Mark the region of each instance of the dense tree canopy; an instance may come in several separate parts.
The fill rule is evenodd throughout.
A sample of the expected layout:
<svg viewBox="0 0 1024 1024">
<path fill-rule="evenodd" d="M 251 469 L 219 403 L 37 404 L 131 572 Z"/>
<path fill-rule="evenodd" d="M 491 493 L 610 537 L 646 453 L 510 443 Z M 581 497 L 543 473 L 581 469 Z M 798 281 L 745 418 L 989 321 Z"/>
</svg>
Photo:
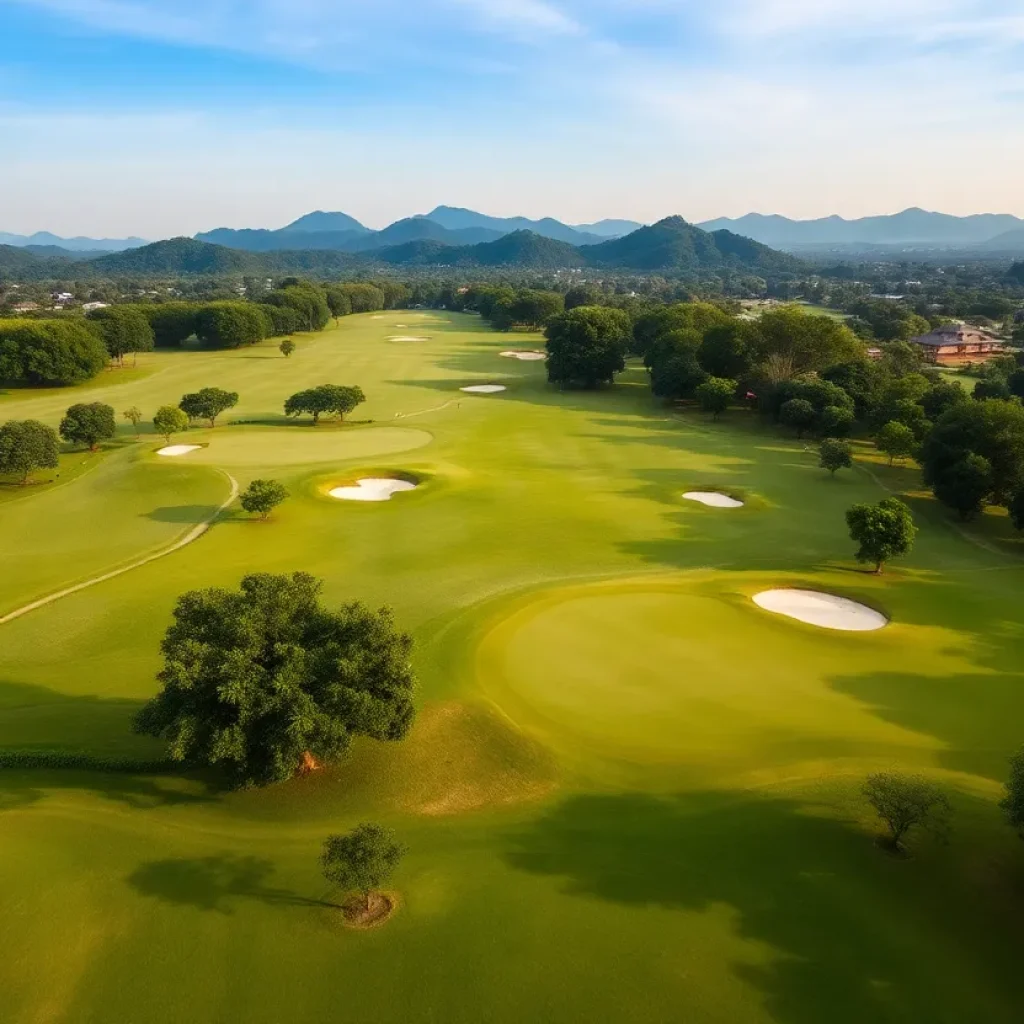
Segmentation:
<svg viewBox="0 0 1024 1024">
<path fill-rule="evenodd" d="M 549 381 L 564 386 L 596 387 L 600 384 L 612 382 L 616 373 L 624 369 L 626 352 L 630 336 L 630 321 L 628 316 L 620 310 L 592 306 L 575 308 L 552 318 L 546 330 L 548 359 L 547 368 Z"/>
<path fill-rule="evenodd" d="M 138 306 L 127 305 L 109 305 L 111 306 L 90 311 L 86 319 L 95 324 L 110 357 L 121 364 L 126 354 L 150 351 L 154 348 L 154 332 L 147 317 Z"/>
<path fill-rule="evenodd" d="M 136 717 L 137 730 L 168 740 L 171 758 L 187 764 L 220 766 L 238 785 L 262 785 L 292 778 L 304 764 L 338 758 L 357 734 L 381 740 L 398 740 L 406 735 L 414 717 L 410 637 L 395 630 L 390 610 L 374 611 L 354 602 L 331 611 L 320 604 L 321 582 L 302 572 L 290 576 L 255 574 L 244 577 L 239 590 L 210 589 L 185 593 L 174 608 L 174 620 L 161 645 L 165 664 L 158 677 L 162 690 Z"/>
<path fill-rule="evenodd" d="M 727 410 L 733 399 L 738 383 L 732 379 L 716 377 L 712 376 L 708 378 L 695 389 L 695 396 L 702 409 L 713 414 L 714 419 L 718 419 L 719 415 Z"/>
<path fill-rule="evenodd" d="M 853 451 L 849 442 L 835 438 L 825 438 L 821 444 L 819 465 L 833 476 L 840 469 L 853 467 Z"/>
<path fill-rule="evenodd" d="M 179 347 L 189 338 L 196 333 L 197 316 L 201 306 L 196 303 L 175 301 L 164 303 L 158 303 L 140 306 L 139 310 L 147 319 L 153 332 L 155 345 L 159 348 Z"/>
<path fill-rule="evenodd" d="M 82 444 L 92 450 L 96 449 L 100 441 L 112 438 L 116 433 L 115 410 L 110 405 L 98 403 L 79 403 L 69 407 L 60 424 L 60 436 L 69 443 Z"/>
<path fill-rule="evenodd" d="M 44 320 L 0 319 L 0 382 L 41 386 L 69 386 L 91 379 L 108 364 L 108 354 L 100 337 L 83 322 L 70 320 Z"/>
<path fill-rule="evenodd" d="M 196 335 L 203 344 L 215 348 L 231 349 L 254 344 L 262 340 L 267 334 L 267 324 L 265 316 L 258 305 L 239 301 L 223 301 L 210 303 L 201 308 L 196 319 Z"/>
<path fill-rule="evenodd" d="M 59 444 L 57 434 L 51 427 L 34 420 L 12 421 L 0 424 L 0 474 L 16 476 L 22 484 L 26 484 L 35 470 L 48 468 L 57 468 L 59 464 Z"/>
<path fill-rule="evenodd" d="M 302 325 L 301 329 L 307 331 L 323 330 L 331 318 L 331 312 L 326 295 L 322 289 L 308 282 L 299 282 L 270 292 L 263 300 L 265 305 L 276 306 L 291 309 L 299 316 Z M 295 329 L 289 326 L 286 330 Z"/>
</svg>

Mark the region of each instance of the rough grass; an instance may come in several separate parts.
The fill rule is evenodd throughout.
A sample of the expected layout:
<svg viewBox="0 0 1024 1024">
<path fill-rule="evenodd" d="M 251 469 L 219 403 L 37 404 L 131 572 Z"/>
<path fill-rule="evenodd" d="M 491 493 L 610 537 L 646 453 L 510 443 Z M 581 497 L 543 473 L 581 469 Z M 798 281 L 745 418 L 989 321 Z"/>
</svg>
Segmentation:
<svg viewBox="0 0 1024 1024">
<path fill-rule="evenodd" d="M 157 460 L 153 436 L 106 454 L 89 473 L 0 506 L 0 606 L 12 606 L 125 561 L 188 530 L 199 511 L 224 499 L 219 457 L 241 481 L 275 475 L 293 494 L 267 525 L 230 515 L 183 551 L 0 627 L 0 751 L 66 751 L 66 767 L 0 769 L 0 941 L 0 1019 L 15 1021 L 445 1021 L 663 1021 L 752 1024 L 1017 1022 L 1024 1012 L 1018 965 L 1023 851 L 996 808 L 1008 756 L 1024 739 L 1024 639 L 1018 613 L 1024 570 L 998 517 L 962 529 L 918 490 L 912 469 L 879 465 L 829 478 L 812 450 L 737 410 L 715 423 L 697 413 L 671 414 L 651 401 L 641 369 L 630 368 L 616 387 L 592 394 L 548 391 L 543 366 L 500 358 L 509 341 L 469 317 L 434 314 L 426 344 L 388 344 L 410 312 L 346 319 L 284 360 L 270 344 L 240 353 L 146 355 L 140 372 L 90 386 L 89 398 L 151 410 L 207 384 L 241 392 L 237 421 L 187 435 L 211 442 L 198 459 Z M 193 778 L 84 770 L 89 758 L 160 760 L 161 746 L 129 733 L 130 717 L 153 691 L 159 642 L 176 596 L 189 587 L 234 585 L 245 572 L 300 569 L 325 578 L 327 599 L 389 603 L 416 638 L 422 714 L 400 747 L 358 741 L 346 763 L 267 791 L 224 794 Z M 403 909 L 380 930 L 344 929 L 316 864 L 322 838 L 367 819 L 392 825 L 410 850 L 392 883 Z M 868 771 L 895 766 L 933 776 L 951 793 L 956 816 L 949 846 L 914 837 L 905 862 L 881 854 L 859 788 Z M 856 571 L 842 519 L 846 506 L 885 495 L 885 488 L 912 496 L 922 531 L 913 555 L 879 579 Z M 773 585 L 809 586 L 859 598 L 893 616 L 888 629 L 862 637 L 827 632 L 757 610 L 750 595 Z M 289 392 L 326 381 L 361 384 L 369 398 L 352 425 L 314 428 L 284 421 L 280 407 Z M 410 499 L 361 508 L 322 499 L 322 483 L 366 466 L 430 478 Z M 3 414 L 57 421 L 74 392 L 5 395 Z M 722 514 L 681 500 L 692 482 L 753 498 L 748 508 Z M 459 385 L 497 378 L 510 389 L 499 396 L 458 395 Z"/>
</svg>

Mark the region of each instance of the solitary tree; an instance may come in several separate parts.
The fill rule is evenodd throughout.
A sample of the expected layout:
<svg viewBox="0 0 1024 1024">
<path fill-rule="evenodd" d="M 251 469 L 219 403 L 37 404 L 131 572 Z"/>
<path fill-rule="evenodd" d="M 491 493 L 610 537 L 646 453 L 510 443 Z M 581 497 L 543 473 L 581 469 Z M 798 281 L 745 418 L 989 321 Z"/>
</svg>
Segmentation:
<svg viewBox="0 0 1024 1024">
<path fill-rule="evenodd" d="M 889 465 L 892 466 L 895 459 L 903 459 L 913 454 L 917 446 L 917 439 L 912 429 L 903 423 L 895 420 L 886 423 L 878 432 L 876 439 L 876 444 L 879 450 L 889 455 Z"/>
<path fill-rule="evenodd" d="M 1000 805 L 1006 814 L 1009 823 L 1024 839 L 1024 747 L 1010 759 L 1010 773 L 1006 786 L 1006 796 Z"/>
<path fill-rule="evenodd" d="M 814 426 L 817 420 L 817 414 L 813 406 L 809 401 L 799 398 L 787 400 L 780 408 L 780 421 L 796 430 L 798 438 L 802 438 L 806 432 Z"/>
<path fill-rule="evenodd" d="M 321 865 L 325 879 L 344 890 L 354 890 L 363 897 L 365 911 L 370 912 L 372 893 L 387 882 L 405 852 L 391 830 L 374 823 L 364 823 L 345 834 L 329 836 L 324 843 L 321 858 Z"/>
<path fill-rule="evenodd" d="M 291 338 L 286 338 L 279 344 L 279 349 L 286 359 L 295 351 L 296 347 L 295 343 Z"/>
<path fill-rule="evenodd" d="M 266 479 L 254 479 L 240 497 L 240 503 L 245 512 L 258 514 L 262 520 L 266 520 L 274 508 L 286 500 L 289 495 L 285 487 L 279 481 Z"/>
<path fill-rule="evenodd" d="M 143 414 L 137 406 L 133 406 L 128 409 L 123 411 L 122 415 L 124 419 L 132 423 L 136 436 L 139 437 L 139 425 L 143 418 Z"/>
<path fill-rule="evenodd" d="M 156 432 L 164 436 L 165 440 L 169 443 L 172 435 L 188 429 L 189 420 L 187 415 L 180 408 L 173 406 L 163 406 L 157 410 L 153 421 Z"/>
<path fill-rule="evenodd" d="M 851 445 L 846 441 L 835 438 L 827 438 L 821 442 L 820 451 L 820 464 L 821 468 L 828 470 L 833 477 L 838 470 L 844 468 L 851 468 L 853 464 L 853 454 Z"/>
<path fill-rule="evenodd" d="M 112 438 L 116 432 L 116 423 L 114 410 L 111 406 L 101 403 L 78 403 L 68 408 L 59 428 L 61 437 L 69 443 L 86 445 L 90 451 L 94 451 L 101 440 Z"/>
<path fill-rule="evenodd" d="M 991 463 L 985 457 L 968 452 L 961 460 L 943 469 L 933 482 L 933 493 L 942 503 L 956 510 L 963 521 L 969 521 L 981 512 L 986 498 L 993 490 L 993 472 Z"/>
<path fill-rule="evenodd" d="M 217 417 L 223 412 L 237 405 L 239 394 L 214 387 L 206 387 L 195 393 L 186 394 L 179 404 L 179 408 L 186 413 L 190 420 L 202 418 L 207 419 L 211 428 L 215 427 Z"/>
<path fill-rule="evenodd" d="M 737 382 L 731 379 L 716 377 L 709 377 L 695 389 L 695 395 L 702 409 L 713 414 L 713 418 L 717 420 L 720 414 L 728 409 L 737 388 Z"/>
<path fill-rule="evenodd" d="M 217 765 L 240 787 L 283 781 L 344 753 L 352 736 L 362 735 L 381 740 L 399 740 L 406 735 L 414 716 L 410 636 L 396 631 L 389 609 L 374 611 L 355 601 L 333 611 L 320 605 L 321 582 L 306 573 L 287 575 L 255 574 L 244 577 L 239 591 L 212 589 L 187 592 L 179 600 L 161 647 L 165 663 L 157 677 L 163 688 L 140 712 L 135 723 L 137 731 L 167 739 L 171 758 L 191 765 Z"/>
<path fill-rule="evenodd" d="M 318 424 L 321 414 L 334 413 L 343 420 L 345 414 L 352 411 L 356 406 L 365 401 L 365 395 L 359 386 L 322 385 L 317 387 L 299 392 L 286 399 L 284 410 L 287 416 L 297 416 L 308 413 L 312 415 L 314 427 Z"/>
<path fill-rule="evenodd" d="M 893 849 L 900 849 L 904 837 L 913 827 L 926 827 L 943 835 L 948 825 L 950 807 L 947 799 L 940 789 L 923 777 L 892 772 L 880 772 L 868 776 L 862 792 L 889 830 L 888 841 Z"/>
<path fill-rule="evenodd" d="M 894 557 L 903 555 L 910 551 L 917 531 L 910 509 L 899 499 L 890 496 L 877 504 L 856 504 L 846 512 L 846 520 L 852 540 L 860 545 L 855 557 L 859 562 L 874 563 L 876 573 L 881 574 L 885 563 Z"/>
<path fill-rule="evenodd" d="M 22 485 L 28 484 L 32 472 L 38 469 L 59 467 L 59 444 L 57 433 L 49 426 L 34 420 L 12 421 L 0 425 L 0 474 L 9 474 L 18 476 Z"/>
</svg>

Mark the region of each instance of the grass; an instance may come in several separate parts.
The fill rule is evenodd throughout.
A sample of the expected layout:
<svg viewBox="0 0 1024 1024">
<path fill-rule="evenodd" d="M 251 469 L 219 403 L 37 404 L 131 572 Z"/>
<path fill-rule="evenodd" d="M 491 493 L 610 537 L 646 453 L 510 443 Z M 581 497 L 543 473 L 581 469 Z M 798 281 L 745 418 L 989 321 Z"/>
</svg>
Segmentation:
<svg viewBox="0 0 1024 1024">
<path fill-rule="evenodd" d="M 223 425 L 183 436 L 209 446 L 182 459 L 157 458 L 152 434 L 110 449 L 89 470 L 0 505 L 3 546 L 0 612 L 171 543 L 226 497 L 225 468 L 240 481 L 274 475 L 293 495 L 264 525 L 232 512 L 189 548 L 0 626 L 0 751 L 34 748 L 94 757 L 160 759 L 161 745 L 129 733 L 130 717 L 154 691 L 159 643 L 176 596 L 190 587 L 234 585 L 245 572 L 307 570 L 325 579 L 327 599 L 389 603 L 416 638 L 421 712 L 410 738 L 395 747 L 360 741 L 343 765 L 266 791 L 220 794 L 193 777 L 39 769 L 0 770 L 0 941 L 0 1019 L 15 1021 L 468 1021 L 909 1022 L 1018 1021 L 1024 1011 L 1024 985 L 1017 972 L 1024 851 L 997 811 L 1008 757 L 1024 739 L 1024 638 L 1017 613 L 1024 567 L 996 516 L 964 529 L 918 491 L 916 472 L 860 457 L 864 468 L 828 477 L 811 449 L 737 410 L 715 424 L 697 413 L 673 414 L 652 402 L 641 369 L 631 368 L 614 388 L 591 394 L 549 391 L 542 366 L 500 358 L 509 341 L 467 316 L 406 312 L 346 319 L 284 360 L 271 343 L 245 352 L 146 355 L 139 375 L 90 387 L 91 399 L 152 410 L 204 385 L 230 387 L 242 400 Z M 393 883 L 402 907 L 383 929 L 344 929 L 316 866 L 322 838 L 365 819 L 392 825 L 410 849 Z M 917 837 L 907 861 L 880 852 L 859 788 L 867 772 L 893 766 L 930 775 L 950 793 L 956 813 L 950 845 Z M 842 516 L 849 505 L 887 492 L 911 493 L 921 532 L 913 555 L 879 578 L 855 570 Z M 779 584 L 820 588 L 862 600 L 893 616 L 887 630 L 858 636 L 826 632 L 757 610 L 750 595 Z M 369 397 L 351 425 L 295 425 L 280 414 L 289 392 L 322 382 L 359 383 Z M 415 474 L 423 486 L 379 505 L 335 502 L 324 492 L 367 471 Z M 5 396 L 4 415 L 57 421 L 74 392 Z M 722 512 L 681 500 L 696 485 L 742 493 L 746 507 Z M 458 386 L 497 380 L 509 387 L 499 396 L 461 395 Z M 414 346 L 387 342 L 400 322 L 431 340 Z"/>
</svg>

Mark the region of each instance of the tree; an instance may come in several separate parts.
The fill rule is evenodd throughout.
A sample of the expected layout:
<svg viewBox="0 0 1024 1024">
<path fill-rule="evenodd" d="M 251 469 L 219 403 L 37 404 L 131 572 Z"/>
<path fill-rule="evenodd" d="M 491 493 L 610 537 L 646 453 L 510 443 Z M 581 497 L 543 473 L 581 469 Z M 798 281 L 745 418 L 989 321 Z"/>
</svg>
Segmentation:
<svg viewBox="0 0 1024 1024">
<path fill-rule="evenodd" d="M 189 421 L 188 417 L 180 408 L 173 406 L 164 406 L 159 408 L 154 416 L 154 428 L 158 434 L 163 436 L 168 444 L 172 435 L 188 429 Z"/>
<path fill-rule="evenodd" d="M 107 307 L 90 311 L 87 315 L 88 320 L 95 323 L 105 346 L 111 358 L 122 364 L 126 354 L 150 351 L 154 348 L 154 333 L 148 319 L 138 307 L 127 305 L 112 305 Z"/>
<path fill-rule="evenodd" d="M 853 450 L 848 441 L 832 438 L 827 438 L 821 442 L 820 451 L 820 463 L 821 468 L 828 470 L 833 477 L 838 470 L 844 468 L 851 468 L 853 464 Z"/>
<path fill-rule="evenodd" d="M 365 400 L 365 396 L 359 386 L 322 385 L 317 387 L 299 392 L 291 396 L 286 400 L 284 408 L 285 414 L 289 416 L 297 416 L 307 413 L 313 415 L 313 426 L 318 425 L 320 414 L 335 412 L 343 421 L 345 414 L 350 412 Z"/>
<path fill-rule="evenodd" d="M 98 334 L 83 321 L 0 319 L 0 381 L 38 386 L 67 386 L 81 383 L 97 375 L 108 363 L 108 354 Z"/>
<path fill-rule="evenodd" d="M 740 379 L 751 370 L 751 349 L 753 330 L 750 325 L 741 321 L 734 321 L 730 323 L 714 326 L 705 332 L 697 355 L 702 368 L 715 377 L 730 379 Z"/>
<path fill-rule="evenodd" d="M 126 420 L 132 423 L 133 428 L 137 438 L 139 435 L 139 425 L 143 418 L 143 414 L 137 406 L 133 406 L 122 412 L 122 417 Z"/>
<path fill-rule="evenodd" d="M 806 432 L 814 426 L 817 420 L 817 415 L 813 406 L 805 399 L 796 398 L 786 401 L 780 408 L 780 420 L 784 425 L 789 426 L 796 430 L 798 438 L 802 438 Z"/>
<path fill-rule="evenodd" d="M 939 788 L 923 777 L 890 771 L 875 773 L 868 777 L 862 791 L 869 802 L 889 830 L 888 840 L 893 849 L 900 849 L 903 839 L 910 830 L 916 827 L 926 827 L 943 834 L 947 826 L 950 809 L 948 800 Z"/>
<path fill-rule="evenodd" d="M 852 540 L 860 545 L 856 555 L 857 562 L 874 563 L 876 573 L 881 574 L 886 562 L 911 551 L 917 530 L 909 507 L 897 498 L 889 497 L 874 505 L 864 503 L 852 506 L 846 513 L 846 520 Z"/>
<path fill-rule="evenodd" d="M 202 344 L 215 348 L 231 349 L 254 344 L 262 340 L 267 334 L 267 320 L 258 304 L 234 301 L 211 302 L 200 308 L 196 318 L 195 332 Z"/>
<path fill-rule="evenodd" d="M 350 306 L 350 310 L 352 314 L 378 311 L 385 309 L 385 296 L 382 289 L 371 283 L 351 282 L 338 286 L 341 292 L 348 296 Z"/>
<path fill-rule="evenodd" d="M 931 386 L 927 392 L 921 397 L 920 403 L 928 420 L 936 421 L 948 408 L 968 402 L 969 397 L 963 387 L 956 381 L 941 380 Z"/>
<path fill-rule="evenodd" d="M 365 912 L 370 911 L 370 901 L 373 891 L 388 881 L 405 851 L 391 830 L 373 823 L 363 823 L 346 834 L 329 836 L 324 843 L 320 860 L 324 876 L 330 882 L 345 890 L 355 890 L 363 896 Z"/>
<path fill-rule="evenodd" d="M 295 351 L 296 347 L 295 343 L 291 338 L 286 338 L 279 344 L 279 349 L 286 359 Z"/>
<path fill-rule="evenodd" d="M 266 337 L 276 337 L 289 334 L 307 329 L 306 320 L 302 313 L 291 307 L 272 304 L 260 304 L 258 308 L 263 316 L 265 323 L 264 333 Z"/>
<path fill-rule="evenodd" d="M 625 369 L 625 355 L 630 336 L 630 319 L 623 311 L 606 307 L 582 306 L 553 317 L 545 330 L 548 356 L 547 363 L 548 380 L 561 386 L 579 386 L 585 388 L 595 388 L 600 384 L 613 382 L 615 374 Z"/>
<path fill-rule="evenodd" d="M 980 401 L 986 399 L 1007 400 L 1013 396 L 1006 378 L 1000 376 L 981 380 L 977 382 L 973 390 L 973 398 Z"/>
<path fill-rule="evenodd" d="M 291 308 L 300 315 L 302 322 L 302 330 L 309 331 L 322 330 L 328 323 L 332 314 L 327 297 L 322 289 L 312 283 L 298 281 L 286 285 L 268 294 L 263 301 L 267 305 Z"/>
<path fill-rule="evenodd" d="M 101 403 L 78 403 L 68 408 L 59 426 L 60 436 L 66 441 L 73 444 L 83 444 L 91 451 L 95 451 L 100 441 L 112 438 L 116 433 L 115 411 L 111 406 Z"/>
<path fill-rule="evenodd" d="M 1024 838 L 1024 747 L 1010 759 L 1010 773 L 1006 786 L 1006 796 L 1000 805 L 1006 815 L 1009 824 Z"/>
<path fill-rule="evenodd" d="M 374 611 L 355 601 L 330 610 L 320 604 L 321 582 L 304 572 L 287 575 L 255 574 L 244 577 L 237 592 L 217 588 L 188 592 L 179 599 L 161 648 L 165 663 L 157 678 L 163 688 L 140 712 L 135 723 L 136 731 L 167 739 L 171 758 L 187 764 L 220 766 L 239 787 L 287 780 L 303 769 L 340 756 L 357 734 L 389 742 L 404 738 L 414 718 L 411 637 L 396 631 L 389 608 Z"/>
<path fill-rule="evenodd" d="M 824 407 L 818 418 L 818 427 L 822 437 L 827 438 L 844 438 L 852 431 L 854 424 L 854 413 L 851 409 L 833 405 Z"/>
<path fill-rule="evenodd" d="M 1007 385 L 1012 395 L 1024 399 L 1024 366 L 1013 371 L 1007 378 Z"/>
<path fill-rule="evenodd" d="M 728 409 L 737 389 L 737 381 L 730 379 L 715 377 L 710 377 L 695 389 L 695 395 L 703 410 L 713 414 L 713 418 L 717 420 L 720 414 Z"/>
<path fill-rule="evenodd" d="M 944 504 L 956 510 L 962 520 L 967 521 L 978 515 L 982 510 L 985 499 L 992 491 L 992 468 L 990 462 L 982 456 L 970 452 L 960 461 L 944 468 L 934 483 L 934 493 L 936 498 Z"/>
<path fill-rule="evenodd" d="M 751 347 L 754 361 L 762 365 L 772 356 L 781 358 L 789 368 L 791 375 L 795 376 L 812 371 L 819 371 L 836 364 L 858 358 L 864 354 L 864 345 L 845 325 L 833 318 L 805 312 L 800 306 L 786 306 L 763 313 L 756 325 L 757 330 Z"/>
<path fill-rule="evenodd" d="M 276 480 L 262 479 L 254 479 L 240 497 L 240 503 L 245 512 L 258 514 L 262 520 L 266 520 L 274 508 L 285 500 L 289 495 L 285 487 Z"/>
<path fill-rule="evenodd" d="M 1012 523 L 1017 530 L 1024 531 L 1024 488 L 1012 498 L 1008 507 Z"/>
<path fill-rule="evenodd" d="M 154 335 L 154 343 L 157 348 L 179 347 L 196 332 L 197 315 L 201 307 L 197 303 L 185 302 L 168 302 L 140 306 L 139 310 L 146 316 Z"/>
<path fill-rule="evenodd" d="M 879 431 L 876 438 L 876 447 L 889 456 L 889 466 L 893 465 L 895 459 L 903 459 L 913 454 L 917 447 L 917 439 L 912 429 L 901 422 L 895 421 L 889 421 Z"/>
<path fill-rule="evenodd" d="M 51 427 L 34 420 L 15 421 L 11 420 L 0 425 L 0 473 L 20 476 L 21 485 L 27 485 L 34 470 L 59 467 L 59 443 L 57 434 Z"/>
<path fill-rule="evenodd" d="M 215 427 L 217 417 L 223 412 L 233 407 L 238 403 L 239 395 L 235 392 L 230 392 L 214 387 L 206 387 L 197 392 L 184 395 L 178 407 L 192 420 L 202 418 L 207 419 L 211 428 Z"/>
</svg>

